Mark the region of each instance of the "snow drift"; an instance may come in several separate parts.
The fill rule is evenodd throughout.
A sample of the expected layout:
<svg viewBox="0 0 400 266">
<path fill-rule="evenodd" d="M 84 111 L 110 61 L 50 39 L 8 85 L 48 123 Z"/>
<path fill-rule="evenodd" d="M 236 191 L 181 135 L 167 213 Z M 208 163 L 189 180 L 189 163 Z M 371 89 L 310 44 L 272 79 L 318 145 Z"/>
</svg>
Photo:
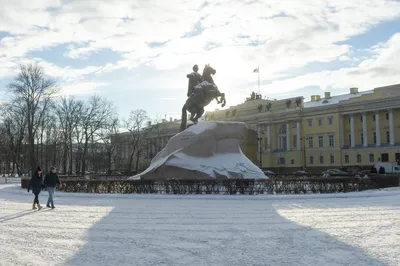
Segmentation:
<svg viewBox="0 0 400 266">
<path fill-rule="evenodd" d="M 134 179 L 155 180 L 176 178 L 183 179 L 234 179 L 238 178 L 242 179 L 267 178 L 262 171 L 247 158 L 242 152 L 239 145 L 241 141 L 246 139 L 247 127 L 244 123 L 238 122 L 203 122 L 192 126 L 172 137 L 167 144 L 165 148 L 158 153 L 153 159 L 149 167 L 143 172 L 129 179 Z"/>
</svg>

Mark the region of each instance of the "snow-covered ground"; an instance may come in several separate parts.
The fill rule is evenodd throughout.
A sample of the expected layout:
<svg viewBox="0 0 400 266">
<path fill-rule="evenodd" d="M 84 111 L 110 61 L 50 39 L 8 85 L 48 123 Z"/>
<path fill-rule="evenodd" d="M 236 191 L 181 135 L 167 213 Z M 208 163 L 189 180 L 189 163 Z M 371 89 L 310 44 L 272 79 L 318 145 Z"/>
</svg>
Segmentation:
<svg viewBox="0 0 400 266">
<path fill-rule="evenodd" d="M 105 195 L 65 193 L 56 192 L 56 210 L 31 211 L 32 194 L 20 189 L 17 184 L 4 184 L 0 183 L 0 265 L 279 265 L 400 265 L 400 189 L 394 189 L 330 195 L 206 196 L 142 195 Z M 40 197 L 41 204 L 45 205 L 48 193 L 43 192 Z"/>
</svg>

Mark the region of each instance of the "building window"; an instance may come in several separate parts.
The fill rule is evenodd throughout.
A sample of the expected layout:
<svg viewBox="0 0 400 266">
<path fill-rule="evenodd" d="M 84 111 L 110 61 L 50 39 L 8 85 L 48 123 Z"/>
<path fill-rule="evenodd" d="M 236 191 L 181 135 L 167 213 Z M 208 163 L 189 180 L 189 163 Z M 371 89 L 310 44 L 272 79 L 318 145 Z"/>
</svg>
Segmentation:
<svg viewBox="0 0 400 266">
<path fill-rule="evenodd" d="M 349 163 L 349 155 L 345 155 L 345 163 Z"/>
<path fill-rule="evenodd" d="M 349 134 L 348 137 L 349 142 L 349 146 L 352 145 L 351 140 L 351 134 Z"/>
<path fill-rule="evenodd" d="M 328 124 L 331 125 L 333 124 L 333 118 L 332 117 L 328 117 Z"/>
<path fill-rule="evenodd" d="M 369 156 L 369 160 L 371 163 L 375 162 L 374 155 L 375 154 L 370 154 Z"/>
<path fill-rule="evenodd" d="M 365 134 L 361 133 L 361 145 L 364 145 L 364 135 Z"/>
<path fill-rule="evenodd" d="M 265 146 L 266 151 L 269 147 L 268 146 L 268 138 L 265 138 L 264 140 Z"/>
<path fill-rule="evenodd" d="M 324 157 L 322 156 L 319 157 L 320 164 L 324 164 Z"/>
<path fill-rule="evenodd" d="M 319 119 L 318 121 L 318 125 L 321 126 L 322 124 L 322 119 Z"/>
<path fill-rule="evenodd" d="M 361 163 L 361 154 L 357 154 L 357 163 Z"/>
<path fill-rule="evenodd" d="M 292 159 L 291 162 L 292 166 L 294 163 L 294 159 Z"/>
<path fill-rule="evenodd" d="M 310 156 L 309 159 L 309 163 L 310 165 L 313 164 L 313 156 Z"/>
<path fill-rule="evenodd" d="M 333 135 L 329 135 L 329 146 L 332 147 L 334 146 L 334 136 Z"/>
<path fill-rule="evenodd" d="M 348 119 L 349 123 L 351 123 L 351 119 L 350 115 Z"/>
<path fill-rule="evenodd" d="M 330 163 L 333 164 L 334 164 L 334 157 L 332 154 L 330 157 Z"/>
<path fill-rule="evenodd" d="M 386 112 L 386 120 L 389 120 L 389 112 Z"/>
<path fill-rule="evenodd" d="M 363 122 L 363 115 L 360 116 L 360 121 Z"/>
<path fill-rule="evenodd" d="M 388 130 L 386 133 L 386 142 L 389 143 L 390 143 L 390 133 Z"/>
<path fill-rule="evenodd" d="M 311 127 L 312 125 L 312 120 L 308 120 L 308 126 Z"/>
<path fill-rule="evenodd" d="M 308 144 L 309 148 L 313 148 L 313 137 L 308 137 Z"/>
<path fill-rule="evenodd" d="M 376 144 L 377 143 L 377 139 L 376 132 L 373 132 L 373 143 Z"/>
<path fill-rule="evenodd" d="M 318 139 L 319 147 L 323 147 L 323 141 L 324 143 L 323 139 L 323 136 L 319 136 Z"/>
<path fill-rule="evenodd" d="M 376 117 L 374 113 L 373 116 L 373 121 L 376 121 Z"/>
<path fill-rule="evenodd" d="M 279 144 L 279 149 L 283 151 L 286 151 L 287 149 L 287 141 L 286 137 L 280 137 L 278 138 Z"/>
</svg>

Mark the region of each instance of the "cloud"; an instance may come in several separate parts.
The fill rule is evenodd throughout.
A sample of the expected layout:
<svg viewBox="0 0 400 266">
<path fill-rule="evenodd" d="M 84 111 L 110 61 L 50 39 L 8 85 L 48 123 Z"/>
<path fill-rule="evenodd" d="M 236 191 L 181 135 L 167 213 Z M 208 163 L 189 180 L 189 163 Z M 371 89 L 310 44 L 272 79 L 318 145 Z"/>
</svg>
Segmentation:
<svg viewBox="0 0 400 266">
<path fill-rule="evenodd" d="M 60 78 L 64 84 L 82 84 L 94 89 L 100 84 L 115 84 L 115 80 L 101 78 L 121 70 L 127 70 L 127 81 L 130 75 L 135 77 L 128 86 L 138 90 L 150 89 L 168 91 L 185 91 L 187 86 L 186 74 L 196 62 L 201 67 L 208 62 L 217 70 L 216 81 L 221 90 L 227 93 L 231 103 L 243 100 L 247 93 L 256 89 L 257 76 L 251 70 L 260 65 L 262 89 L 266 94 L 276 95 L 311 86 L 320 86 L 322 90 L 335 87 L 342 88 L 353 84 L 359 87 L 394 83 L 398 65 L 394 60 L 398 55 L 398 34 L 387 41 L 381 40 L 361 57 L 354 56 L 354 47 L 346 43 L 352 37 L 363 34 L 380 23 L 400 17 L 400 2 L 395 0 L 316 1 L 312 0 L 295 1 L 287 0 L 253 1 L 231 1 L 223 0 L 206 2 L 183 0 L 158 1 L 124 0 L 60 0 L 14 1 L 0 0 L 0 31 L 6 32 L 8 36 L 0 40 L 0 78 L 14 75 L 17 63 L 39 60 L 49 75 Z M 106 62 L 102 67 L 93 65 L 60 67 L 57 63 L 37 58 L 29 58 L 28 54 L 33 51 L 49 51 L 62 44 L 68 47 L 63 54 L 67 60 L 85 61 L 100 55 L 103 49 L 110 49 L 122 57 L 116 62 Z M 348 67 L 330 71 L 322 70 L 293 77 L 289 76 L 292 70 L 302 68 L 316 62 L 329 63 L 339 61 Z M 146 69 L 153 75 L 142 75 Z"/>
<path fill-rule="evenodd" d="M 370 50 L 374 53 L 372 57 L 362 61 L 355 67 L 342 68 L 334 71 L 321 71 L 286 79 L 279 80 L 267 85 L 262 86 L 262 90 L 273 96 L 298 90 L 299 88 L 303 88 L 311 86 L 319 86 L 322 90 L 331 90 L 335 88 L 340 88 L 359 87 L 360 91 L 365 90 L 370 90 L 376 87 L 399 83 L 398 75 L 400 68 L 398 61 L 400 57 L 400 32 L 390 38 L 387 42 L 380 44 L 379 48 L 374 48 Z"/>
<path fill-rule="evenodd" d="M 104 83 L 87 81 L 87 82 L 74 83 L 68 84 L 61 84 L 61 91 L 60 89 L 59 95 L 67 95 L 65 96 L 74 95 L 79 95 L 92 93 L 96 91 L 99 87 L 101 87 L 109 85 L 110 84 Z"/>
</svg>

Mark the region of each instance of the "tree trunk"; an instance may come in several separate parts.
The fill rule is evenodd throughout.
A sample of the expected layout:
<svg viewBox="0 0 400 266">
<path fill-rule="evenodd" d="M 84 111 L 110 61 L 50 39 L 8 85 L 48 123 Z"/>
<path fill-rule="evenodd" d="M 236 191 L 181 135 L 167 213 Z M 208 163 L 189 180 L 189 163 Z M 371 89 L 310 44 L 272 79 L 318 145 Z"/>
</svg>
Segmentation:
<svg viewBox="0 0 400 266">
<path fill-rule="evenodd" d="M 136 168 L 135 169 L 136 173 L 135 174 L 139 173 L 138 172 L 139 166 L 140 152 L 141 154 L 140 149 L 137 150 L 136 163 Z"/>
<path fill-rule="evenodd" d="M 69 170 L 69 174 L 71 174 L 72 176 L 73 168 L 73 152 L 72 141 L 72 137 L 70 137 L 70 143 L 69 147 L 70 157 Z"/>
<path fill-rule="evenodd" d="M 131 173 L 133 160 L 134 159 L 135 149 L 134 149 L 131 154 L 129 160 L 129 162 L 127 172 L 129 174 Z"/>
<path fill-rule="evenodd" d="M 63 160 L 62 164 L 63 172 L 66 173 L 67 173 L 67 169 L 68 153 L 68 148 L 67 141 L 65 140 L 63 152 Z"/>
<path fill-rule="evenodd" d="M 88 147 L 88 139 L 85 139 L 85 142 L 82 156 L 81 161 L 82 170 L 81 173 L 82 177 L 85 173 L 86 169 L 86 158 Z"/>
<path fill-rule="evenodd" d="M 35 152 L 34 141 L 34 137 L 32 132 L 29 132 L 28 136 L 29 142 L 28 147 L 29 145 L 29 152 L 28 154 L 30 167 L 33 174 L 36 170 L 36 166 L 37 167 L 36 163 Z"/>
<path fill-rule="evenodd" d="M 46 166 L 44 165 L 43 156 L 43 126 L 42 128 L 40 138 L 40 163 L 42 166 Z M 46 170 L 47 172 L 47 169 Z"/>
</svg>

